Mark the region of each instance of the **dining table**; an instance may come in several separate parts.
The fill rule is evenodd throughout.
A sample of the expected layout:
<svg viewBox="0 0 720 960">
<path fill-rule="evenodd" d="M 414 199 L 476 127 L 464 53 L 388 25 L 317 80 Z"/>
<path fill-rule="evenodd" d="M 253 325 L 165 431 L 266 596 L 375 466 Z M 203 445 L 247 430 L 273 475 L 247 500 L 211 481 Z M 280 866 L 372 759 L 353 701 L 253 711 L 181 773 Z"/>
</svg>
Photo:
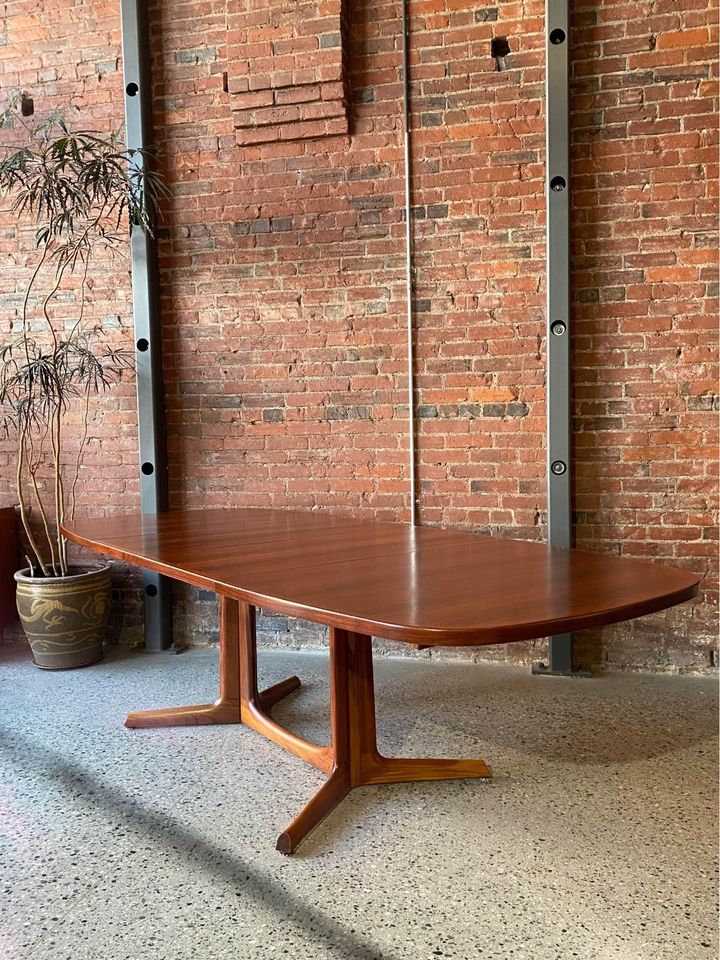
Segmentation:
<svg viewBox="0 0 720 960">
<path fill-rule="evenodd" d="M 61 531 L 70 540 L 93 551 L 216 593 L 219 598 L 220 693 L 213 703 L 131 712 L 125 721 L 127 728 L 146 728 L 201 724 L 243 724 L 328 775 L 322 786 L 277 839 L 277 850 L 289 855 L 353 788 L 368 784 L 492 777 L 491 768 L 480 758 L 402 758 L 381 756 L 377 744 L 371 637 L 430 647 L 474 647 L 523 641 L 630 620 L 692 599 L 700 581 L 693 572 L 657 563 L 457 529 L 347 517 L 319 509 L 220 509 L 185 510 L 154 514 L 135 513 L 80 519 L 64 523 Z M 323 624 L 329 628 L 330 743 L 314 744 L 276 722 L 272 707 L 302 684 L 296 675 L 260 691 L 257 670 L 256 609 Z"/>
</svg>

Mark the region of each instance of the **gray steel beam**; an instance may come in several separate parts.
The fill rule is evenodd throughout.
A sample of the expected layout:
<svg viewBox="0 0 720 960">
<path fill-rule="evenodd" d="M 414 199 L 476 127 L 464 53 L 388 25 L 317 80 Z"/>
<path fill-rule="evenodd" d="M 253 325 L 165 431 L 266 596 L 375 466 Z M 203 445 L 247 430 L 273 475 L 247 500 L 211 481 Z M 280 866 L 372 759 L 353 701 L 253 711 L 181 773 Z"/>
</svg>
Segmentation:
<svg viewBox="0 0 720 960">
<path fill-rule="evenodd" d="M 157 255 L 155 240 L 138 227 L 133 227 L 131 237 L 131 253 L 136 356 L 136 368 L 141 504 L 142 512 L 151 514 L 166 510 L 168 506 L 167 461 L 162 364 L 161 329 L 158 298 Z M 145 3 L 140 0 L 121 0 L 121 15 L 127 144 L 128 148 L 148 148 L 153 142 L 148 31 Z M 144 580 L 145 645 L 148 650 L 159 651 L 172 644 L 171 585 L 168 579 L 152 572 L 145 572 Z M 137 156 L 135 163 L 142 166 L 142 156 Z"/>
<path fill-rule="evenodd" d="M 570 259 L 569 53 L 570 40 L 569 0 L 546 0 L 546 158 L 547 232 L 547 451 L 548 541 L 551 546 L 568 548 L 572 546 L 572 458 Z M 534 673 L 573 675 L 572 637 L 568 633 L 550 638 L 549 664 L 534 666 Z"/>
</svg>

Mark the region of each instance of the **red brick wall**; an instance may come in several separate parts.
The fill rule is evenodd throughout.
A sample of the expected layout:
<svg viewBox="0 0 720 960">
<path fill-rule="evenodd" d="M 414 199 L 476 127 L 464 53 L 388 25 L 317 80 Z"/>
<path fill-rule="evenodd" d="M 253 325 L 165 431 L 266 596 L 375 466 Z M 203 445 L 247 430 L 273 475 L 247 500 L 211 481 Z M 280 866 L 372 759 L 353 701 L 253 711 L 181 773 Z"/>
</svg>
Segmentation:
<svg viewBox="0 0 720 960">
<path fill-rule="evenodd" d="M 237 51 L 280 23 L 269 4 L 156 0 L 151 9 L 158 140 L 171 191 L 160 243 L 172 505 L 312 505 L 387 519 L 407 518 L 406 350 L 399 11 L 397 3 L 347 3 L 346 56 L 350 135 L 238 147 L 233 79 L 253 73 Z M 575 2 L 574 79 L 576 526 L 579 544 L 610 552 L 651 556 L 713 574 L 716 358 L 717 256 L 713 241 L 715 38 L 709 35 L 717 13 L 699 0 L 599 4 Z M 543 1 L 478 6 L 446 0 L 412 1 L 412 83 L 420 515 L 422 522 L 465 525 L 506 536 L 541 537 L 545 535 Z M 713 577 L 701 602 L 579 639 L 581 656 L 593 664 L 703 667 L 715 633 Z M 212 636 L 214 602 L 179 590 L 178 639 Z M 317 630 L 275 619 L 265 625 L 282 643 L 313 640 Z M 502 73 L 489 53 L 492 36 L 508 36 L 511 52 Z M 127 506 L 136 506 L 134 471 L 123 469 Z M 133 429 L 122 397 L 114 399 L 126 431 Z M 529 657 L 529 648 L 498 649 L 497 656 Z M 22 40 L 17 37 L 8 61 L 17 63 Z M 90 18 L 96 4 L 71 8 Z M 46 17 L 42 28 L 52 36 L 57 26 Z"/>
<path fill-rule="evenodd" d="M 717 333 L 718 297 L 717 220 L 717 0 L 662 0 L 656 3 L 597 3 L 581 0 L 575 3 L 574 110 L 575 365 L 578 544 L 689 567 L 707 576 L 702 601 L 602 632 L 602 657 L 611 663 L 648 661 L 657 665 L 698 663 L 703 643 L 717 638 L 717 438 L 718 412 Z"/>
<path fill-rule="evenodd" d="M 109 131 L 123 124 L 123 96 L 119 4 L 105 0 L 83 0 L 71 3 L 10 1 L 4 5 L 0 34 L 0 109 L 4 110 L 14 97 L 25 92 L 34 102 L 35 113 L 27 122 L 43 121 L 58 108 L 75 128 Z M 128 378 L 92 407 L 89 443 L 78 483 L 79 510 L 97 511 L 117 509 L 122 503 L 133 509 L 138 503 L 136 407 L 133 380 Z M 5 344 L 17 334 L 25 286 L 37 261 L 33 228 L 8 211 L 8 201 L 0 201 L 0 249 L 4 260 L 0 278 L 0 343 Z M 86 320 L 103 322 L 111 345 L 133 348 L 130 274 L 126 262 L 99 260 L 91 267 L 85 307 Z M 127 575 L 115 577 L 116 598 L 115 628 L 126 627 L 138 637 L 140 608 L 137 593 Z M 56 325 L 72 325 L 77 318 L 81 297 L 76 279 L 65 279 L 51 312 Z M 16 503 L 14 484 L 15 463 L 13 443 L 0 438 L 0 506 Z M 68 418 L 66 453 L 70 463 L 76 455 L 80 435 L 77 411 Z M 20 130 L 0 130 L 1 146 L 19 143 Z M 34 328 L 42 328 L 38 301 L 31 305 Z M 42 289 L 47 292 L 53 284 L 52 271 L 46 272 Z"/>
</svg>

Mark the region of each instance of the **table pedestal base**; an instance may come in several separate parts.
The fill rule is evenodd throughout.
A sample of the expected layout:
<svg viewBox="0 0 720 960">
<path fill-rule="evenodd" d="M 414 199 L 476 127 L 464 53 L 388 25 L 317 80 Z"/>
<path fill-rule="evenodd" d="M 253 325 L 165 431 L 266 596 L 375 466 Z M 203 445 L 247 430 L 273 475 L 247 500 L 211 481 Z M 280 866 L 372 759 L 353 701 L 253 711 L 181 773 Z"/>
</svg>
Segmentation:
<svg viewBox="0 0 720 960">
<path fill-rule="evenodd" d="M 301 685 L 298 677 L 291 677 L 261 692 L 257 689 L 257 659 L 255 629 L 255 607 L 221 596 L 220 665 L 220 696 L 214 704 L 137 712 L 127 715 L 126 726 L 136 728 L 202 724 L 243 723 L 329 775 L 328 780 L 278 839 L 276 848 L 283 853 L 292 853 L 313 828 L 319 824 L 354 787 L 371 784 L 468 778 L 491 778 L 492 772 L 482 760 L 385 758 L 377 750 L 371 637 L 335 628 L 330 629 L 331 742 L 329 747 L 310 743 L 277 724 L 268 713 L 273 705 Z"/>
</svg>

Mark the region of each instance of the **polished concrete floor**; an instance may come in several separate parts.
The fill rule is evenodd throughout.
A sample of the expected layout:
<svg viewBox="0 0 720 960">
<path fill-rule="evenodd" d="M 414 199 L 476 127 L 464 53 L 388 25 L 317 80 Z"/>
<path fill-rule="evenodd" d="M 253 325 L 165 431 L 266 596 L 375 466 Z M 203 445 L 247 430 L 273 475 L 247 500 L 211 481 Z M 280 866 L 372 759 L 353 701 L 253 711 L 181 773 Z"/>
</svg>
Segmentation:
<svg viewBox="0 0 720 960">
<path fill-rule="evenodd" d="M 533 678 L 520 667 L 377 660 L 376 671 L 382 745 L 386 753 L 482 756 L 494 767 L 495 780 L 368 787 L 355 791 L 291 858 L 274 852 L 275 838 L 321 783 L 322 776 L 244 727 L 130 731 L 121 726 L 125 710 L 213 699 L 216 682 L 216 653 L 204 650 L 154 656 L 120 650 L 87 670 L 51 674 L 34 669 L 23 649 L 0 647 L 0 956 L 5 960 L 157 960 L 380 958 L 384 960 L 695 960 L 716 958 L 717 685 L 707 678 L 612 675 L 586 681 Z M 323 655 L 267 653 L 260 664 L 268 684 L 296 671 L 308 684 L 275 710 L 278 719 L 319 740 L 326 729 L 327 666 Z"/>
</svg>

